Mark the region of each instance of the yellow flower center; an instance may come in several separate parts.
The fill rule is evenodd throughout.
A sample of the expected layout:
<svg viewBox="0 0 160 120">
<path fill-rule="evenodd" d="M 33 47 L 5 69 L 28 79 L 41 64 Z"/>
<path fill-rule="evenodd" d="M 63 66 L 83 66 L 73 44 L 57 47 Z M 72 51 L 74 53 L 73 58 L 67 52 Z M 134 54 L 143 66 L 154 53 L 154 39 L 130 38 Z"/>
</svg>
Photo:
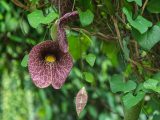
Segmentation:
<svg viewBox="0 0 160 120">
<path fill-rule="evenodd" d="M 56 61 L 56 57 L 53 55 L 48 55 L 45 57 L 45 61 L 48 62 L 55 62 Z"/>
</svg>

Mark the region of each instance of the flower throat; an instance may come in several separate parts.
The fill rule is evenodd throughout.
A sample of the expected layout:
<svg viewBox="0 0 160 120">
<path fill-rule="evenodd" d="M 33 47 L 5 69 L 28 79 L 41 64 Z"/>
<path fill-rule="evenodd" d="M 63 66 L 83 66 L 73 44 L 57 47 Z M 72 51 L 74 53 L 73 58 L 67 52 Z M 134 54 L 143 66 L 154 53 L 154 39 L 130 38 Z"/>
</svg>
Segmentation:
<svg viewBox="0 0 160 120">
<path fill-rule="evenodd" d="M 56 57 L 53 55 L 46 55 L 45 57 L 45 61 L 48 62 L 52 63 L 56 61 Z"/>
</svg>

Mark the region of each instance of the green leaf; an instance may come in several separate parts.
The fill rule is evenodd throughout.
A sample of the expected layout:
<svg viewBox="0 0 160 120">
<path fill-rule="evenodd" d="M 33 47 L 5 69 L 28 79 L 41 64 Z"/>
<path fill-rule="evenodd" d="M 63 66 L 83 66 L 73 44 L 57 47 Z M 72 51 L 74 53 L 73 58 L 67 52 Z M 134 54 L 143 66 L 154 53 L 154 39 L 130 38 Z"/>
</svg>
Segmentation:
<svg viewBox="0 0 160 120">
<path fill-rule="evenodd" d="M 8 1 L 0 1 L 0 4 L 2 8 L 5 8 L 5 10 L 10 11 L 11 11 L 11 7 L 10 6 L 7 2 Z"/>
<path fill-rule="evenodd" d="M 150 0 L 148 4 L 147 5 L 147 10 L 152 13 L 160 13 L 160 0 Z"/>
<path fill-rule="evenodd" d="M 144 98 L 145 94 L 143 91 L 139 91 L 135 97 L 132 93 L 129 93 L 122 97 L 123 102 L 124 106 L 128 109 L 136 105 L 137 104 Z"/>
<path fill-rule="evenodd" d="M 94 14 L 88 9 L 87 11 L 83 12 L 79 9 L 78 9 L 80 20 L 80 21 L 82 25 L 83 26 L 87 26 L 92 23 L 94 18 Z"/>
<path fill-rule="evenodd" d="M 132 26 L 136 29 L 142 34 L 146 32 L 148 29 L 148 28 L 152 26 L 152 23 L 143 17 L 139 15 L 134 21 L 132 18 L 132 12 L 128 10 L 126 10 L 128 9 L 124 7 L 123 10 L 123 12 L 126 16 L 128 21 L 131 25 Z"/>
<path fill-rule="evenodd" d="M 26 21 L 22 20 L 21 24 L 20 22 L 20 27 L 24 35 L 29 33 L 29 26 Z"/>
<path fill-rule="evenodd" d="M 145 89 L 153 90 L 154 91 L 160 93 L 160 81 L 155 79 L 148 79 L 150 80 L 146 80 L 143 85 Z"/>
<path fill-rule="evenodd" d="M 136 84 L 134 81 L 130 80 L 126 82 L 124 82 L 124 77 L 121 75 L 113 75 L 110 81 L 108 82 L 110 82 L 110 86 L 111 90 L 113 93 L 120 92 L 128 92 L 135 89 L 137 85 Z"/>
<path fill-rule="evenodd" d="M 120 49 L 115 45 L 116 44 L 111 42 L 109 43 L 102 43 L 102 52 L 108 57 L 111 62 L 113 66 L 117 66 L 119 63 L 118 58 L 118 54 Z"/>
<path fill-rule="evenodd" d="M 33 28 L 37 28 L 40 24 L 48 24 L 54 20 L 58 17 L 58 16 L 59 15 L 54 12 L 49 13 L 47 16 L 44 16 L 42 10 L 36 10 L 32 12 L 33 13 L 28 14 L 27 18 L 28 18 L 29 23 Z"/>
<path fill-rule="evenodd" d="M 29 56 L 30 55 L 25 55 L 22 60 L 21 62 L 21 66 L 26 67 L 27 67 Z"/>
<path fill-rule="evenodd" d="M 92 118 L 96 119 L 98 115 L 97 109 L 93 106 L 89 105 L 91 106 L 88 106 L 88 110 L 89 114 L 93 117 Z"/>
<path fill-rule="evenodd" d="M 82 57 L 82 56 L 91 45 L 92 43 L 92 39 L 91 41 L 90 37 L 85 34 L 84 33 L 79 35 L 75 34 L 72 32 L 71 32 L 67 34 L 67 37 L 69 46 L 69 50 L 74 59 L 77 60 Z"/>
<path fill-rule="evenodd" d="M 57 27 L 58 27 L 56 23 L 54 23 L 51 28 L 51 33 L 50 33 L 52 40 L 56 40 L 57 36 Z"/>
<path fill-rule="evenodd" d="M 133 30 L 133 32 L 132 30 L 133 35 L 138 42 L 141 47 L 146 50 L 149 50 L 156 44 L 160 41 L 160 27 L 158 25 L 154 25 L 150 30 L 143 34 L 141 34 L 138 32 Z"/>
<path fill-rule="evenodd" d="M 77 78 L 78 77 L 82 79 L 83 77 L 82 72 L 80 71 L 81 70 L 76 67 L 74 67 L 73 70 L 75 73 Z"/>
<path fill-rule="evenodd" d="M 22 42 L 22 38 L 21 37 L 9 34 L 6 36 L 9 36 L 7 37 L 11 39 L 9 40 L 20 43 Z"/>
<path fill-rule="evenodd" d="M 88 54 L 85 58 L 88 64 L 93 67 L 96 59 L 96 56 L 93 54 Z"/>
<path fill-rule="evenodd" d="M 87 72 L 83 72 L 85 79 L 87 82 L 92 83 L 94 82 L 94 77 L 92 73 Z"/>
<path fill-rule="evenodd" d="M 140 6 L 142 6 L 142 0 L 126 0 L 129 2 L 133 2 L 134 1 Z"/>
</svg>

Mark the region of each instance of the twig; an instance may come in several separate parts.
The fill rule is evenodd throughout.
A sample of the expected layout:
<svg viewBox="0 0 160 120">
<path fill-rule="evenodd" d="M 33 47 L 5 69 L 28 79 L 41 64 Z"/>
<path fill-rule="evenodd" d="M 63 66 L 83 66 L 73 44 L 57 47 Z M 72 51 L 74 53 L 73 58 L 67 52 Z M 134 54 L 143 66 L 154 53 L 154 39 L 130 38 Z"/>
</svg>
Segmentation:
<svg viewBox="0 0 160 120">
<path fill-rule="evenodd" d="M 123 50 L 123 44 L 122 44 L 120 32 L 118 26 L 117 19 L 113 16 L 111 16 L 111 18 L 113 21 L 115 29 L 118 39 L 121 49 Z"/>
<path fill-rule="evenodd" d="M 125 19 L 120 17 L 118 14 L 115 14 L 116 18 L 120 21 L 125 25 L 128 25 L 125 23 Z"/>
<path fill-rule="evenodd" d="M 150 67 L 139 63 L 129 58 L 129 60 L 127 60 L 136 66 L 139 66 L 140 65 L 146 69 L 153 72 L 159 72 L 160 70 L 160 69 Z"/>
<path fill-rule="evenodd" d="M 75 6 L 75 1 L 77 0 L 74 0 L 72 8 L 72 12 L 73 11 Z"/>
<path fill-rule="evenodd" d="M 61 15 L 61 1 L 59 0 L 58 3 L 59 14 Z"/>
<path fill-rule="evenodd" d="M 28 7 L 23 4 L 18 0 L 11 0 L 13 3 L 19 7 L 24 8 L 22 9 L 28 10 Z"/>
<path fill-rule="evenodd" d="M 146 6 L 148 2 L 148 0 L 146 0 L 143 5 L 142 7 L 142 11 L 141 14 L 142 15 Z"/>
<path fill-rule="evenodd" d="M 97 36 L 97 37 L 102 39 L 103 40 L 107 42 L 114 42 L 115 39 L 116 41 L 117 39 L 117 37 L 109 36 L 108 34 L 108 36 L 104 34 L 99 32 L 95 33 L 96 32 L 90 32 L 84 29 L 80 28 L 71 28 L 67 27 L 67 28 L 78 32 L 82 31 L 87 34 L 93 36 Z M 113 40 L 114 41 L 110 41 L 112 40 Z"/>
</svg>

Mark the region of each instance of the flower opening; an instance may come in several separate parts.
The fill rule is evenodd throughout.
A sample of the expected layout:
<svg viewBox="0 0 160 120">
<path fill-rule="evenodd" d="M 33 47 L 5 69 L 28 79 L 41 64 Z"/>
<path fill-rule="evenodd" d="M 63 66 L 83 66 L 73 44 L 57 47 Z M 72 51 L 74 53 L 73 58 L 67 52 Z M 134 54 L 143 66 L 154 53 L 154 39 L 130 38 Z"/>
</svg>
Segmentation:
<svg viewBox="0 0 160 120">
<path fill-rule="evenodd" d="M 71 55 L 67 52 L 65 53 L 60 50 L 58 42 L 56 41 L 47 40 L 47 41 L 41 43 L 33 47 L 30 53 L 29 54 L 29 62 L 28 66 L 29 68 L 29 72 L 34 83 L 37 87 L 42 88 L 49 87 L 47 86 L 52 85 L 55 89 L 59 89 L 64 83 L 73 65 L 73 63 Z"/>
<path fill-rule="evenodd" d="M 53 55 L 46 55 L 45 57 L 45 61 L 48 62 L 55 62 L 56 61 L 56 57 Z"/>
</svg>

